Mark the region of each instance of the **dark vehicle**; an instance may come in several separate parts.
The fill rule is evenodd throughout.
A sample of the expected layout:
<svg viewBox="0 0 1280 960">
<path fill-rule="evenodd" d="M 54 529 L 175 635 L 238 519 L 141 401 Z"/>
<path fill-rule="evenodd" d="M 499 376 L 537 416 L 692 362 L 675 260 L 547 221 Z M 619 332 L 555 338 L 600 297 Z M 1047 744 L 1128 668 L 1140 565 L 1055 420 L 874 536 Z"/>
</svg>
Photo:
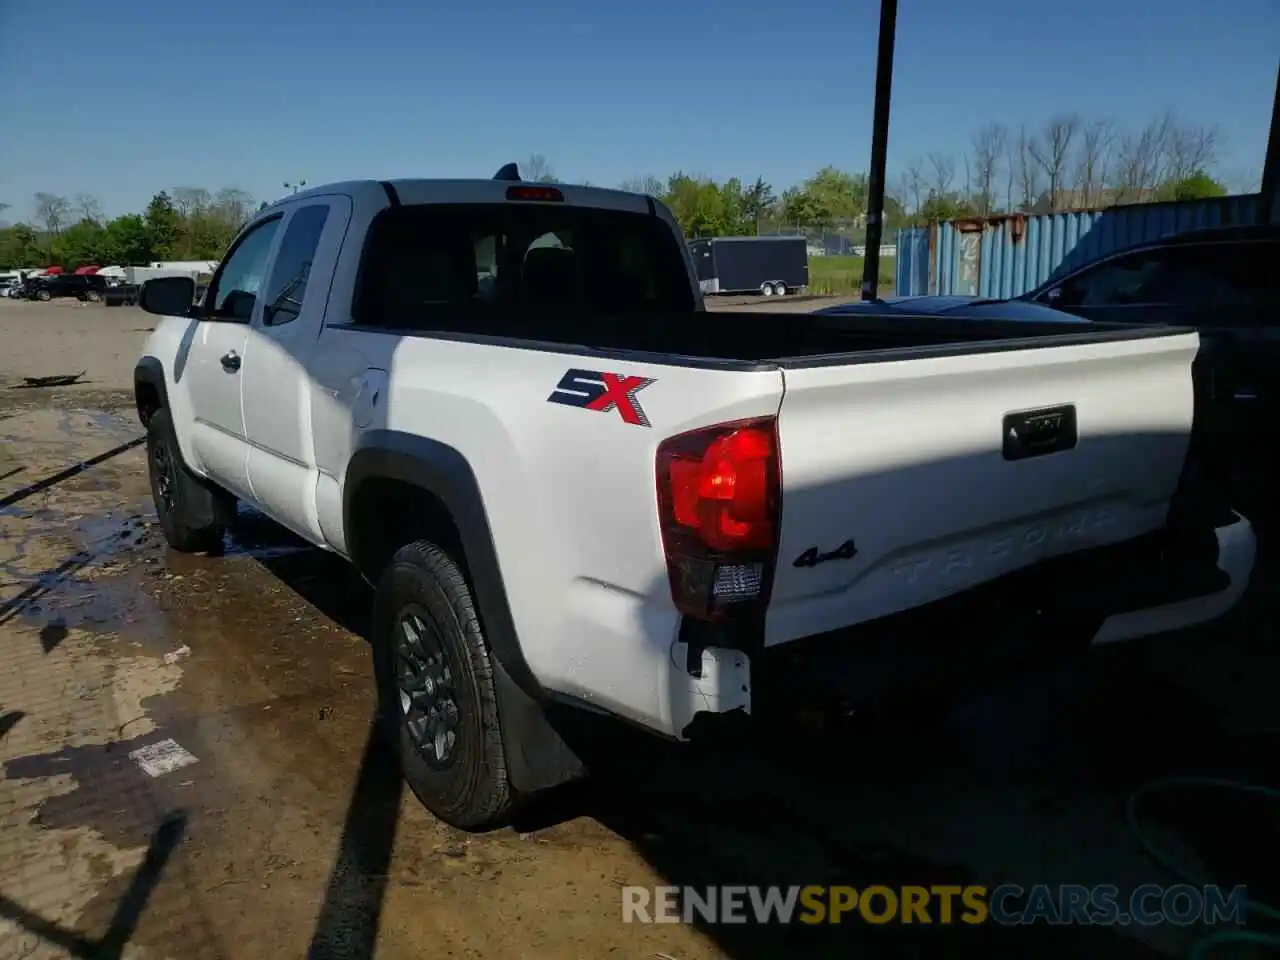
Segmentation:
<svg viewBox="0 0 1280 960">
<path fill-rule="evenodd" d="M 797 292 L 809 284 L 807 241 L 802 237 L 720 237 L 690 242 L 690 248 L 699 285 L 704 295 L 759 292 L 763 296 L 784 295 Z"/>
<path fill-rule="evenodd" d="M 1201 335 L 1205 357 L 1212 362 L 1216 405 L 1223 419 L 1220 430 L 1238 453 L 1273 466 L 1280 441 L 1277 419 L 1280 415 L 1280 225 L 1213 228 L 1181 234 L 1119 251 L 1050 281 L 1019 298 L 1093 320 L 1194 326 Z"/>
<path fill-rule="evenodd" d="M 103 299 L 104 305 L 108 307 L 114 307 L 137 304 L 139 296 L 140 285 L 122 282 L 108 286 L 104 292 Z"/>
<path fill-rule="evenodd" d="M 28 281 L 24 289 L 24 298 L 45 301 L 60 298 L 75 297 L 83 301 L 97 302 L 101 300 L 107 287 L 105 279 L 94 275 L 57 275 L 38 277 Z"/>
<path fill-rule="evenodd" d="M 831 308 L 822 313 L 932 314 L 954 318 L 991 317 L 996 309 L 1004 319 L 1042 319 L 1048 311 L 1066 312 L 1083 320 L 1194 327 L 1202 337 L 1201 363 L 1209 372 L 1204 409 L 1211 435 L 1220 446 L 1220 461 L 1231 473 L 1245 476 L 1246 498 L 1275 499 L 1266 491 L 1280 467 L 1280 225 L 1212 228 L 1175 235 L 1122 249 L 1065 273 L 1014 299 L 998 301 L 962 296 L 899 298 L 876 304 L 852 304 Z M 1243 503 L 1261 520 L 1265 511 L 1251 503 Z"/>
</svg>

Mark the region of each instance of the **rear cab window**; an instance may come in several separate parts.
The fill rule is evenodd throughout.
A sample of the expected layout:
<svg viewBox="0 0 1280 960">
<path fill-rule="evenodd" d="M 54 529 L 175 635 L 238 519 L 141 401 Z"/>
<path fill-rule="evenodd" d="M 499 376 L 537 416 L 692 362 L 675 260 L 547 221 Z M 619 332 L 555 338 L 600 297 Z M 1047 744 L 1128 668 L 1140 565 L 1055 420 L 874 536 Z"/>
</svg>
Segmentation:
<svg viewBox="0 0 1280 960">
<path fill-rule="evenodd" d="M 303 308 L 308 288 L 311 269 L 329 214 L 329 205 L 325 203 L 304 206 L 294 211 L 290 217 L 273 264 L 267 285 L 262 316 L 264 326 L 279 326 L 297 319 Z"/>
<path fill-rule="evenodd" d="M 653 313 L 692 312 L 696 307 L 679 238 L 662 219 L 645 214 L 554 203 L 499 203 L 407 205 L 383 211 L 370 226 L 351 313 L 361 326 L 482 333 L 533 338 L 554 332 L 545 325 L 555 317 L 581 319 Z"/>
</svg>

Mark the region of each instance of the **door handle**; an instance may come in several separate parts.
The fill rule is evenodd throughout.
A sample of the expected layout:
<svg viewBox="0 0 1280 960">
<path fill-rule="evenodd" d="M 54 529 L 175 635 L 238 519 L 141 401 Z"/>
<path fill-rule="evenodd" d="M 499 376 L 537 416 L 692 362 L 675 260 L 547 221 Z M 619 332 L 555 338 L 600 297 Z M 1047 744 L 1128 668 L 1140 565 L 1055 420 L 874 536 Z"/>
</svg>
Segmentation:
<svg viewBox="0 0 1280 960">
<path fill-rule="evenodd" d="M 237 372 L 241 366 L 241 358 L 233 349 L 220 358 L 221 365 L 227 372 Z"/>
</svg>

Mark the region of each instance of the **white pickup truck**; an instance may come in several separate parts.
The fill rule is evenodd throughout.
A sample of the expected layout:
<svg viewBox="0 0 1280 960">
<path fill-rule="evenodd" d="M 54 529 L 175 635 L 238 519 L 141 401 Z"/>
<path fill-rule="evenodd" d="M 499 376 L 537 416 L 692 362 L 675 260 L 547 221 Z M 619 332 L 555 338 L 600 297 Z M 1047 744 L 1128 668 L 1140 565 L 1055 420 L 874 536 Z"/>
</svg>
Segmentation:
<svg viewBox="0 0 1280 960">
<path fill-rule="evenodd" d="M 1037 610 L 1082 645 L 1207 621 L 1235 604 L 1253 568 L 1254 534 L 1194 470 L 1197 334 L 1180 329 L 935 318 L 704 312 L 686 245 L 669 211 L 650 197 L 596 188 L 524 183 L 507 168 L 492 180 L 348 182 L 306 190 L 261 211 L 237 236 L 198 305 L 189 278 L 149 281 L 140 305 L 161 318 L 135 369 L 137 411 L 147 430 L 153 496 L 168 544 L 181 551 L 216 550 L 241 499 L 316 545 L 344 556 L 377 588 L 371 641 L 381 717 L 395 740 L 407 780 L 426 806 L 447 823 L 473 829 L 506 819 L 517 800 L 584 772 L 546 707 L 567 701 L 682 740 L 716 717 L 751 713 L 753 688 L 774 651 L 840 630 L 854 648 L 863 625 L 983 590 Z M 985 643 L 979 625 L 967 639 L 955 631 L 957 653 Z"/>
</svg>

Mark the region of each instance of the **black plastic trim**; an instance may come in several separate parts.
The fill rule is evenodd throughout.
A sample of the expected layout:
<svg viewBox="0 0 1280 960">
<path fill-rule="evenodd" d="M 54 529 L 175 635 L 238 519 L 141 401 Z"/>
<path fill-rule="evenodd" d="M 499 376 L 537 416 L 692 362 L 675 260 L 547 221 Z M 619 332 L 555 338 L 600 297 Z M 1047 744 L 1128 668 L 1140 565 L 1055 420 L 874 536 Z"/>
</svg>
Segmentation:
<svg viewBox="0 0 1280 960">
<path fill-rule="evenodd" d="M 850 351 L 811 356 L 746 359 L 685 355 L 621 348 L 606 348 L 577 344 L 453 331 L 407 329 L 342 322 L 326 324 L 326 329 L 481 344 L 569 355 L 580 355 L 636 362 L 648 362 L 673 366 L 736 371 L 756 371 L 800 369 L 970 355 L 1137 340 L 1195 333 L 1191 327 L 1120 326 L 1111 329 L 1096 323 L 1088 332 L 1047 334 L 1000 339 L 980 336 L 981 327 L 975 327 L 975 339 L 960 342 Z M 937 318 L 919 317 L 910 319 L 936 322 Z M 899 318 L 889 318 L 888 323 L 903 323 Z M 1011 325 L 1025 330 L 1026 324 Z"/>
<path fill-rule="evenodd" d="M 584 345 L 450 331 L 410 330 L 344 322 L 327 324 L 325 329 L 478 344 L 573 356 L 586 356 L 637 362 L 649 362 L 672 366 L 741 371 L 765 371 L 776 370 L 781 366 L 777 362 L 688 356 L 635 350 L 601 348 Z"/>
<path fill-rule="evenodd" d="M 134 375 L 134 387 L 135 405 L 141 422 L 145 425 L 146 420 L 141 407 L 138 403 L 138 386 L 144 383 L 157 391 L 162 407 L 168 408 L 167 389 L 163 366 L 159 359 L 149 354 L 140 358 L 135 366 Z"/>
<path fill-rule="evenodd" d="M 386 195 L 391 206 L 396 207 L 401 206 L 401 201 L 397 190 L 394 185 L 388 181 L 378 181 Z"/>
<path fill-rule="evenodd" d="M 344 528 L 348 555 L 358 562 L 361 556 L 360 529 L 351 516 L 361 483 L 376 478 L 400 480 L 436 497 L 448 511 L 461 539 L 468 574 L 494 662 L 504 740 L 513 783 L 519 790 L 530 792 L 566 782 L 582 773 L 582 763 L 548 721 L 543 706 L 547 698 L 522 653 L 479 485 L 468 461 L 458 450 L 438 441 L 390 430 L 376 430 L 365 433 L 349 464 L 344 485 Z"/>
<path fill-rule="evenodd" d="M 1072 403 L 1055 407 L 1006 414 L 1002 423 L 1002 456 L 1005 461 L 1016 461 L 1074 449 L 1078 443 L 1078 429 L 1076 408 Z"/>
</svg>

